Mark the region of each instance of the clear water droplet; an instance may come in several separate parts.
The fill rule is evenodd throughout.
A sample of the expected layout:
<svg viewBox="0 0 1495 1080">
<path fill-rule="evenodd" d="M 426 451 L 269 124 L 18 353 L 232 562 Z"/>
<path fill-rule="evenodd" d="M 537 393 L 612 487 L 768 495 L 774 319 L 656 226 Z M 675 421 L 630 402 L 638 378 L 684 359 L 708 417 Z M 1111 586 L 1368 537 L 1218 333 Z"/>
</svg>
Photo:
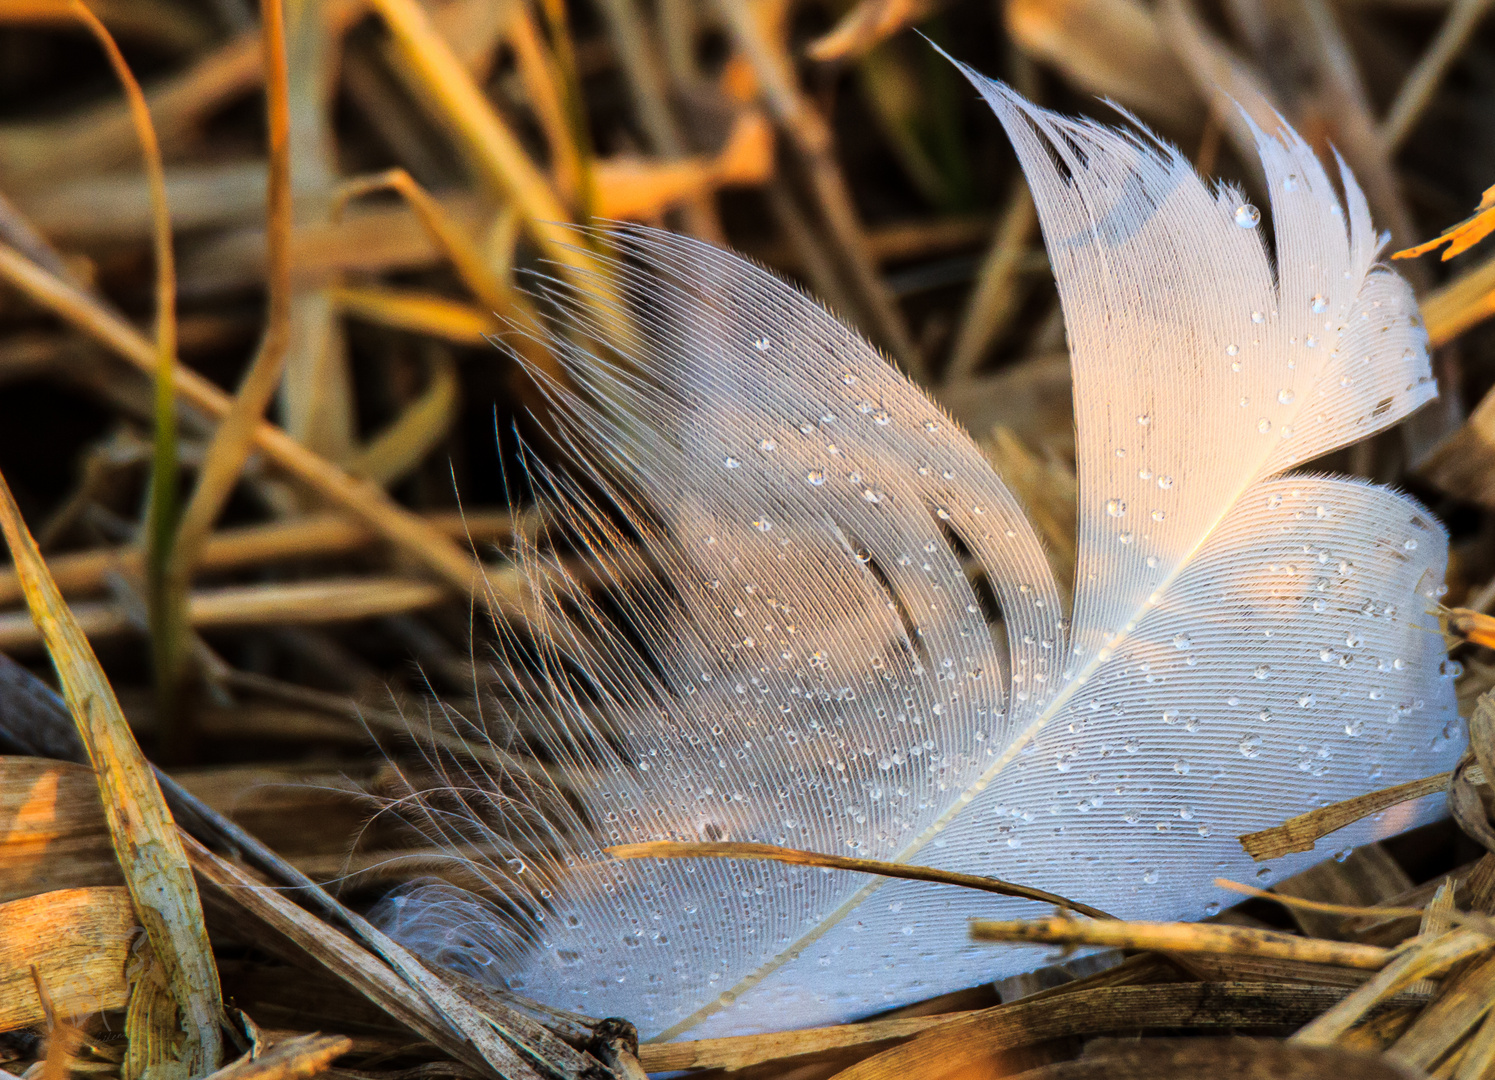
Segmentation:
<svg viewBox="0 0 1495 1080">
<path fill-rule="evenodd" d="M 754 347 L 761 352 L 766 352 L 770 350 L 772 346 L 770 339 L 766 337 L 759 337 L 754 343 Z"/>
<path fill-rule="evenodd" d="M 1137 417 L 1136 420 L 1139 426 L 1143 426 L 1145 427 L 1151 425 L 1152 420 L 1149 414 L 1142 414 Z"/>
<path fill-rule="evenodd" d="M 1176 650 L 1186 650 L 1192 646 L 1192 639 L 1186 634 L 1181 633 L 1173 636 L 1172 643 Z"/>
<path fill-rule="evenodd" d="M 1292 403 L 1295 399 L 1295 393 L 1290 389 L 1285 388 L 1280 390 L 1277 396 L 1278 402 L 1285 405 Z"/>
<path fill-rule="evenodd" d="M 1165 520 L 1166 515 L 1164 511 L 1160 509 L 1156 509 L 1151 512 L 1151 519 L 1158 522 Z"/>
<path fill-rule="evenodd" d="M 1108 514 L 1113 517 L 1121 517 L 1125 515 L 1127 511 L 1127 505 L 1125 501 L 1116 498 L 1112 498 L 1107 501 L 1105 505 Z"/>
<path fill-rule="evenodd" d="M 1227 356 L 1233 357 L 1238 355 L 1240 351 L 1239 345 L 1232 343 L 1226 347 L 1225 352 Z"/>
<path fill-rule="evenodd" d="M 1128 545 L 1132 543 L 1134 538 L 1132 532 L 1124 532 L 1117 535 L 1118 542 L 1124 545 Z"/>
<path fill-rule="evenodd" d="M 817 470 L 813 470 L 806 474 L 806 479 L 809 484 L 813 486 L 822 486 L 825 481 L 825 475 L 823 471 Z"/>
<path fill-rule="evenodd" d="M 761 451 L 766 453 L 770 453 L 776 450 L 776 443 L 773 439 L 765 438 L 758 444 Z"/>
<path fill-rule="evenodd" d="M 1256 324 L 1263 324 L 1265 321 L 1265 316 L 1263 312 L 1259 311 L 1253 311 L 1251 314 L 1251 321 Z"/>
<path fill-rule="evenodd" d="M 1257 424 L 1257 429 L 1259 433 L 1265 434 L 1270 432 L 1272 428 L 1272 424 L 1270 420 L 1266 418 L 1260 418 Z"/>
<path fill-rule="evenodd" d="M 740 467 L 740 462 L 735 457 L 729 456 L 724 459 L 723 464 L 726 469 L 735 469 Z"/>
<path fill-rule="evenodd" d="M 1237 207 L 1234 213 L 1234 221 L 1240 227 L 1246 229 L 1253 228 L 1260 222 L 1260 211 L 1253 205 L 1249 203 L 1244 203 Z"/>
<path fill-rule="evenodd" d="M 1324 313 L 1328 306 L 1328 299 L 1321 294 L 1313 296 L 1310 302 L 1311 311 L 1316 314 Z"/>
<path fill-rule="evenodd" d="M 1165 490 L 1169 489 L 1173 486 L 1174 482 L 1173 478 L 1168 475 L 1160 475 L 1157 480 L 1158 487 Z"/>
</svg>

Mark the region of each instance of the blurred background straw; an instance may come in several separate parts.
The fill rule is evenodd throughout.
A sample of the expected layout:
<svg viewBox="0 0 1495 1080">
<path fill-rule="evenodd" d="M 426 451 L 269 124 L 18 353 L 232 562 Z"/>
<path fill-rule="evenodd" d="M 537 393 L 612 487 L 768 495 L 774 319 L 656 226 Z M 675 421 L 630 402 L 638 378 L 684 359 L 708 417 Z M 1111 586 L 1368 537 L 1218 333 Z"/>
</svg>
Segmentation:
<svg viewBox="0 0 1495 1080">
<path fill-rule="evenodd" d="M 1114 121 L 1108 99 L 1166 135 L 1205 173 L 1241 184 L 1265 207 L 1242 115 L 1287 117 L 1328 161 L 1337 150 L 1355 171 L 1394 250 L 1418 245 L 1469 219 L 1441 251 L 1397 263 L 1421 294 L 1443 398 L 1404 427 L 1338 454 L 1323 467 L 1402 486 L 1429 504 L 1453 533 L 1449 602 L 1484 612 L 1495 605 L 1495 243 L 1478 241 L 1495 226 L 1495 32 L 1488 0 L 95 0 L 87 8 L 119 46 L 115 64 L 80 18 L 78 0 L 11 0 L 0 5 L 0 470 L 144 749 L 213 806 L 255 826 L 289 860 L 358 903 L 442 864 L 418 837 L 381 817 L 359 832 L 371 796 L 397 795 L 439 752 L 538 767 L 506 756 L 511 733 L 492 731 L 496 747 L 466 748 L 453 732 L 483 722 L 482 696 L 505 679 L 488 667 L 483 609 L 522 629 L 529 603 L 508 555 L 520 543 L 569 559 L 568 538 L 515 495 L 522 440 L 544 460 L 553 453 L 537 378 L 565 377 L 536 339 L 546 308 L 525 289 L 535 274 L 606 282 L 605 242 L 572 227 L 624 220 L 668 227 L 741 250 L 812 291 L 922 384 L 983 443 L 1044 534 L 1061 581 L 1073 576 L 1076 480 L 1063 321 L 1029 195 L 995 120 L 932 43 L 1049 106 Z M 52 677 L 17 574 L 0 568 L 0 650 Z M 1464 700 L 1495 687 L 1495 660 L 1465 644 Z M 1422 873 L 1462 842 L 1450 832 L 1423 853 Z M 140 102 L 121 90 L 120 68 L 140 80 Z"/>
</svg>

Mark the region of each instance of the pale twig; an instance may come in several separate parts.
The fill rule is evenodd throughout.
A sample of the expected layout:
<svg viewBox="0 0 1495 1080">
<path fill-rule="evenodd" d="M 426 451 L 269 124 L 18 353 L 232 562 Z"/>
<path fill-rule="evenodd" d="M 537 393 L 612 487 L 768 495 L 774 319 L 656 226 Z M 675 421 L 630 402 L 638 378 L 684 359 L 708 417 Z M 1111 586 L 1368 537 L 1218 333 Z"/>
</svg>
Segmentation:
<svg viewBox="0 0 1495 1080">
<path fill-rule="evenodd" d="M 1374 946 L 1301 937 L 1279 932 L 1232 925 L 1079 920 L 1071 918 L 1051 918 L 1026 921 L 971 920 L 971 939 L 978 941 L 1038 943 L 1093 946 L 1134 950 L 1247 956 L 1325 964 L 1363 970 L 1381 970 L 1393 956 L 1393 951 Z"/>
</svg>

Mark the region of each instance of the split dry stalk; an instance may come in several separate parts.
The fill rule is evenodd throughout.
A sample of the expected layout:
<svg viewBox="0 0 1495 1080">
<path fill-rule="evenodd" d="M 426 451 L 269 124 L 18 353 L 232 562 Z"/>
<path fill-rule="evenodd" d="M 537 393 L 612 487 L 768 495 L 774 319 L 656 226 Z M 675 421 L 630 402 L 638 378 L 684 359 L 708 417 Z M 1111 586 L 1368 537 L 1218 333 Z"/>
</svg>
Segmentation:
<svg viewBox="0 0 1495 1080">
<path fill-rule="evenodd" d="M 202 1076 L 216 1068 L 222 1058 L 221 993 L 196 886 L 153 771 L 136 744 L 112 690 L 92 650 L 51 577 L 5 481 L 0 476 L 0 524 L 24 588 L 31 613 L 51 655 L 78 732 L 96 774 L 113 841 L 135 910 L 165 975 L 164 984 L 177 1009 L 183 1039 L 178 1058 L 190 1077 Z"/>
</svg>

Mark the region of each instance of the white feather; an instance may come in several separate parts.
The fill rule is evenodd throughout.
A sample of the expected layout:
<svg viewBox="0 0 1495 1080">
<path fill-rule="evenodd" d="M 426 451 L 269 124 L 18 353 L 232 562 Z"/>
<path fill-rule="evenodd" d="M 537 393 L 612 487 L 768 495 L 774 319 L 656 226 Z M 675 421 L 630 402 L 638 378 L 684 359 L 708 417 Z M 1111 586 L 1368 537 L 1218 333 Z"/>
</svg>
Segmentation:
<svg viewBox="0 0 1495 1080">
<path fill-rule="evenodd" d="M 659 839 L 728 839 L 919 863 L 1016 880 L 1138 918 L 1199 918 L 1219 903 L 1214 877 L 1271 879 L 1323 856 L 1290 856 L 1259 873 L 1235 838 L 1320 804 L 1447 768 L 1458 721 L 1433 606 L 1446 566 L 1446 536 L 1410 498 L 1368 484 L 1283 472 L 1396 422 L 1436 393 L 1409 288 L 1375 260 L 1379 245 L 1355 180 L 1341 167 L 1342 201 L 1312 152 L 1291 130 L 1257 134 L 1275 229 L 1275 269 L 1251 209 L 1236 190 L 1207 187 L 1177 153 L 1144 133 L 1059 117 L 968 71 L 1012 138 L 1034 195 L 1064 308 L 1073 363 L 1080 489 L 1078 566 L 1072 628 L 1034 531 L 975 445 L 868 345 L 795 290 L 739 258 L 669 234 L 627 230 L 619 268 L 633 328 L 611 364 L 566 345 L 583 395 L 563 398 L 582 482 L 549 476 L 555 505 L 590 549 L 609 600 L 530 559 L 542 592 L 538 644 L 518 643 L 508 697 L 509 719 L 538 744 L 575 798 L 512 803 L 508 777 L 428 817 L 446 837 L 479 835 L 505 854 L 482 868 L 510 897 L 498 906 L 438 888 L 396 897 L 384 920 L 415 948 L 556 1006 L 632 1019 L 646 1036 L 701 1037 L 841 1021 L 1031 967 L 1038 951 L 968 943 L 966 919 L 1032 913 L 1036 905 L 939 887 L 762 863 L 609 861 L 603 845 Z M 1426 804 L 1347 829 L 1334 843 L 1357 844 L 1425 819 Z M 961 559 L 978 566 L 999 611 L 987 610 Z"/>
</svg>

